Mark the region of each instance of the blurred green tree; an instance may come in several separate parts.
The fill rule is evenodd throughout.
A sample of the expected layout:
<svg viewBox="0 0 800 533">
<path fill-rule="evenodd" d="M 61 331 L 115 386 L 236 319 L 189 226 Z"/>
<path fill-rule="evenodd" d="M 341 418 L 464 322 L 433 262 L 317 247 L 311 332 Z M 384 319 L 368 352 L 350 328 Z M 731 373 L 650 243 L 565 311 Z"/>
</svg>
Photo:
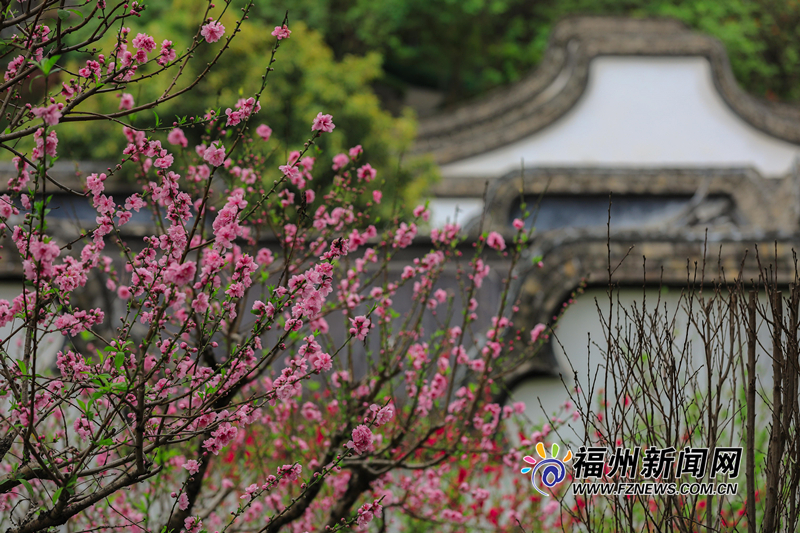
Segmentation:
<svg viewBox="0 0 800 533">
<path fill-rule="evenodd" d="M 269 163 L 275 166 L 285 164 L 291 150 L 300 150 L 309 137 L 312 120 L 320 110 L 334 114 L 335 131 L 319 141 L 324 154 L 317 164 L 327 168 L 332 178 L 330 158 L 360 142 L 370 162 L 378 171 L 378 184 L 387 199 L 414 202 L 426 185 L 436 180 L 438 175 L 434 165 L 425 158 L 403 158 L 415 137 L 416 121 L 410 109 L 395 117 L 382 108 L 372 89 L 372 82 L 382 76 L 382 59 L 378 51 L 359 55 L 347 54 L 337 59 L 320 32 L 295 19 L 290 25 L 293 35 L 279 50 L 274 67 L 281 76 L 271 76 L 261 100 L 262 110 L 251 120 L 252 128 L 264 122 L 273 130 L 269 145 Z M 177 117 L 190 116 L 213 109 L 223 113 L 240 98 L 247 98 L 256 92 L 261 79 L 251 73 L 263 71 L 274 42 L 270 32 L 283 18 L 282 13 L 274 17 L 252 16 L 225 53 L 222 60 L 188 97 L 179 98 L 165 105 L 158 118 L 163 126 L 169 126 Z M 105 121 L 65 124 L 59 153 L 62 159 L 108 159 L 121 152 L 127 142 L 120 128 L 109 132 L 109 124 Z M 190 29 L 197 16 L 193 0 L 171 0 L 147 9 L 137 30 L 150 34 L 160 43 L 164 35 L 183 35 L 187 41 L 173 43 L 176 49 L 186 49 L 191 39 Z M 196 54 L 202 57 L 193 64 L 196 71 L 187 72 L 179 86 L 195 79 L 205 58 L 211 59 L 222 45 L 222 41 L 211 45 L 200 46 Z M 119 95 L 107 94 L 102 98 L 92 99 L 80 110 L 93 111 L 116 109 L 119 105 Z M 170 80 L 164 79 L 137 87 L 151 94 L 133 93 L 135 101 L 156 97 L 166 88 Z M 133 124 L 143 128 L 154 125 L 157 119 L 152 113 L 134 117 Z M 184 128 L 190 143 L 200 143 L 203 128 Z M 227 33 L 234 30 L 233 16 L 221 18 Z M 108 54 L 114 43 L 108 42 L 98 50 Z M 76 65 L 65 65 L 68 71 L 77 71 Z"/>
<path fill-rule="evenodd" d="M 800 3 L 796 0 L 604 0 L 381 0 L 294 0 L 290 3 L 277 0 L 257 0 L 258 14 L 276 19 L 289 7 L 294 20 L 303 20 L 322 33 L 337 58 L 376 50 L 384 56 L 384 83 L 396 87 L 405 84 L 421 85 L 442 90 L 446 105 L 472 97 L 499 85 L 514 82 L 537 65 L 545 49 L 553 25 L 568 15 L 619 15 L 639 17 L 667 16 L 677 18 L 693 28 L 719 38 L 726 46 L 736 78 L 751 93 L 774 100 L 798 101 L 800 97 Z"/>
<path fill-rule="evenodd" d="M 360 139 L 366 139 L 364 148 L 386 182 L 383 186 L 386 196 L 412 202 L 437 175 L 430 161 L 403 157 L 415 136 L 415 118 L 400 105 L 404 89 L 412 84 L 441 90 L 446 106 L 520 79 L 540 62 L 554 24 L 569 15 L 669 16 L 683 21 L 691 27 L 719 38 L 727 49 L 735 76 L 747 91 L 771 100 L 800 101 L 800 0 L 504 0 L 291 0 L 256 0 L 249 23 L 224 59 L 191 97 L 169 106 L 169 115 L 160 117 L 162 124 L 212 107 L 223 110 L 254 91 L 257 81 L 245 75 L 263 66 L 273 38 L 268 34 L 289 8 L 293 39 L 281 49 L 275 67 L 283 74 L 271 80 L 263 101 L 264 110 L 253 121 L 267 123 L 273 130 L 274 160 L 283 162 L 290 151 L 301 146 L 308 132 L 296 125 L 309 123 L 318 109 L 332 110 L 338 129 L 325 140 L 326 157 L 342 151 Z M 124 136 L 96 123 L 73 124 L 59 154 L 68 159 L 105 159 L 119 152 Z M 158 39 L 163 35 L 186 35 L 192 19 L 198 15 L 194 0 L 166 0 L 149 5 L 142 18 L 146 31 Z M 86 111 L 114 108 L 120 103 L 116 94 L 87 103 Z M 154 116 L 139 116 L 134 123 L 141 127 L 154 123 Z M 221 44 L 201 47 L 198 53 L 210 57 Z M 189 130 L 189 141 L 199 142 L 201 132 Z M 163 89 L 157 84 L 148 84 L 148 91 Z M 231 32 L 231 19 L 223 19 Z M 188 42 L 174 44 L 179 48 L 187 46 Z M 137 101 L 147 95 L 133 94 Z"/>
</svg>

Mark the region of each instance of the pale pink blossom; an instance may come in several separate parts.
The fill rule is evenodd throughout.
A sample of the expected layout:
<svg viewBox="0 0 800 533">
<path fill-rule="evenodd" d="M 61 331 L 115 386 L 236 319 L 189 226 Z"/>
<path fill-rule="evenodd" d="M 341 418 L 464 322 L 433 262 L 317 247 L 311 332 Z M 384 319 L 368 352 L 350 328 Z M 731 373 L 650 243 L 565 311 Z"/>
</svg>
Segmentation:
<svg viewBox="0 0 800 533">
<path fill-rule="evenodd" d="M 364 316 L 358 316 L 355 318 L 351 318 L 350 321 L 352 326 L 348 331 L 359 340 L 365 340 L 367 334 L 372 326 L 371 321 Z"/>
<path fill-rule="evenodd" d="M 119 96 L 120 100 L 119 110 L 129 110 L 133 108 L 134 104 L 134 99 L 132 95 L 128 93 L 123 93 Z"/>
<path fill-rule="evenodd" d="M 22 55 L 18 55 L 9 63 L 8 68 L 4 76 L 5 82 L 15 77 L 19 69 L 25 62 L 25 57 Z"/>
<path fill-rule="evenodd" d="M 463 522 L 464 518 L 463 514 L 458 511 L 450 509 L 444 509 L 441 513 L 441 519 L 446 522 L 450 522 L 458 524 Z"/>
<path fill-rule="evenodd" d="M 374 437 L 368 426 L 362 424 L 354 428 L 351 433 L 352 439 L 346 445 L 346 447 L 352 449 L 359 455 L 369 451 L 373 451 L 374 447 L 373 443 Z"/>
<path fill-rule="evenodd" d="M 6 220 L 13 215 L 19 214 L 19 210 L 13 205 L 13 202 L 9 195 L 5 194 L 0 197 L 0 217 Z"/>
<path fill-rule="evenodd" d="M 376 415 L 375 420 L 376 425 L 380 426 L 385 424 L 392 420 L 394 416 L 394 410 L 393 405 L 389 404 L 390 405 L 385 406 L 378 411 Z"/>
<path fill-rule="evenodd" d="M 288 480 L 293 481 L 298 480 L 302 472 L 302 465 L 298 464 L 293 464 L 291 465 L 284 465 L 278 468 L 278 473 Z"/>
<path fill-rule="evenodd" d="M 265 124 L 261 124 L 256 128 L 255 132 L 263 141 L 267 141 L 270 139 L 272 132 L 271 128 Z"/>
<path fill-rule="evenodd" d="M 402 221 L 396 232 L 393 246 L 397 248 L 405 248 L 411 245 L 415 236 L 416 236 L 418 229 L 415 223 L 409 225 Z"/>
<path fill-rule="evenodd" d="M 350 162 L 350 158 L 344 153 L 340 153 L 333 157 L 333 161 L 332 170 L 336 171 L 346 166 Z"/>
<path fill-rule="evenodd" d="M 418 205 L 413 211 L 413 215 L 416 217 L 421 217 L 423 221 L 429 221 L 430 215 L 430 210 L 424 205 Z"/>
<path fill-rule="evenodd" d="M 75 420 L 73 427 L 76 432 L 82 440 L 86 440 L 91 437 L 94 429 L 93 425 L 86 417 L 82 417 Z"/>
<path fill-rule="evenodd" d="M 437 303 L 444 303 L 447 299 L 447 293 L 445 290 L 441 289 L 437 289 L 434 294 L 434 298 L 439 302 Z"/>
<path fill-rule="evenodd" d="M 185 463 L 184 462 L 183 468 L 187 470 L 191 475 L 197 474 L 199 472 L 200 464 L 195 460 L 190 460 Z"/>
<path fill-rule="evenodd" d="M 78 72 L 79 76 L 85 78 L 89 78 L 95 76 L 100 76 L 101 72 L 100 64 L 96 61 L 92 60 L 87 60 L 85 67 L 81 68 Z"/>
<path fill-rule="evenodd" d="M 181 264 L 175 263 L 166 269 L 164 275 L 164 280 L 169 283 L 174 283 L 175 285 L 180 287 L 185 285 L 192 281 L 196 272 L 196 263 L 192 261 L 188 261 Z"/>
<path fill-rule="evenodd" d="M 301 412 L 302 416 L 307 420 L 311 421 L 320 422 L 322 419 L 322 414 L 316 406 L 316 405 L 311 402 L 306 402 L 302 407 Z"/>
<path fill-rule="evenodd" d="M 286 164 L 288 165 L 283 165 L 279 166 L 279 170 L 292 181 L 298 180 L 301 176 L 300 170 L 296 167 L 290 164 Z"/>
<path fill-rule="evenodd" d="M 309 363 L 313 366 L 315 370 L 320 371 L 327 371 L 331 370 L 332 366 L 332 358 L 328 353 L 320 352 L 321 353 L 316 353 L 309 357 Z"/>
<path fill-rule="evenodd" d="M 224 163 L 225 157 L 225 147 L 219 143 L 215 143 L 215 144 L 206 149 L 203 154 L 203 159 L 213 166 L 220 166 Z"/>
<path fill-rule="evenodd" d="M 357 177 L 364 180 L 367 182 L 371 181 L 376 177 L 377 171 L 369 164 L 365 164 L 357 170 Z"/>
<path fill-rule="evenodd" d="M 537 341 L 546 328 L 545 324 L 539 323 L 530 331 L 530 337 L 532 343 L 538 342 Z"/>
<path fill-rule="evenodd" d="M 292 32 L 288 28 L 285 24 L 282 26 L 276 26 L 270 34 L 274 36 L 279 40 L 285 39 L 289 38 Z"/>
<path fill-rule="evenodd" d="M 258 484 L 253 483 L 246 488 L 245 494 L 240 497 L 240 499 L 251 500 L 253 496 L 259 489 L 260 488 Z"/>
<path fill-rule="evenodd" d="M 361 154 L 363 153 L 363 149 L 361 145 L 357 145 L 349 149 L 349 154 L 350 158 L 355 159 Z"/>
<path fill-rule="evenodd" d="M 157 61 L 159 65 L 164 66 L 176 59 L 177 55 L 176 51 L 173 47 L 172 41 L 164 40 L 160 51 L 160 56 Z"/>
<path fill-rule="evenodd" d="M 153 165 L 159 169 L 167 169 L 173 164 L 174 160 L 174 156 L 170 154 L 165 150 L 162 150 L 161 156 L 156 159 Z"/>
<path fill-rule="evenodd" d="M 258 250 L 255 258 L 256 262 L 265 267 L 270 265 L 274 260 L 272 251 L 266 248 L 262 248 Z"/>
<path fill-rule="evenodd" d="M 202 520 L 198 517 L 191 516 L 193 517 L 187 517 L 184 521 L 184 527 L 187 533 L 197 533 L 201 530 L 202 526 Z"/>
<path fill-rule="evenodd" d="M 481 359 L 476 359 L 468 362 L 468 366 L 476 373 L 482 373 L 485 369 L 485 362 Z"/>
<path fill-rule="evenodd" d="M 133 47 L 137 49 L 141 49 L 148 53 L 156 49 L 156 43 L 153 37 L 142 33 L 140 33 L 133 39 L 132 43 Z"/>
<path fill-rule="evenodd" d="M 118 297 L 122 300 L 126 300 L 130 298 L 131 296 L 131 292 L 128 286 L 120 285 L 117 289 L 117 293 Z"/>
<path fill-rule="evenodd" d="M 332 132 L 335 127 L 334 123 L 332 121 L 332 116 L 328 114 L 323 115 L 320 111 L 317 116 L 313 121 L 312 126 L 312 131 Z"/>
<path fill-rule="evenodd" d="M 43 159 L 45 155 L 52 157 L 56 157 L 57 153 L 58 138 L 55 130 L 51 130 L 45 139 L 43 136 L 44 128 L 39 128 L 34 134 L 35 146 L 31 153 L 33 160 L 39 160 Z"/>
<path fill-rule="evenodd" d="M 46 107 L 38 107 L 33 109 L 32 112 L 36 117 L 43 119 L 48 126 L 53 126 L 58 124 L 61 117 L 62 117 L 61 110 L 64 104 L 52 104 Z"/>
<path fill-rule="evenodd" d="M 188 147 L 188 141 L 182 129 L 176 127 L 170 131 L 167 138 L 168 142 L 173 145 L 179 145 L 184 148 Z"/>
<path fill-rule="evenodd" d="M 358 509 L 357 514 L 356 522 L 359 527 L 364 528 L 373 520 L 375 514 L 379 513 L 382 507 L 377 500 L 372 503 L 366 503 Z"/>
<path fill-rule="evenodd" d="M 224 35 L 225 31 L 225 27 L 218 21 L 211 21 L 203 26 L 201 30 L 201 34 L 207 42 L 212 43 L 216 42 Z"/>
<path fill-rule="evenodd" d="M 502 236 L 498 232 L 494 231 L 488 235 L 486 242 L 488 246 L 498 251 L 502 251 L 506 248 L 506 244 Z"/>
<path fill-rule="evenodd" d="M 179 509 L 184 510 L 186 510 L 189 506 L 189 501 L 188 497 L 185 493 L 181 493 L 178 499 L 178 505 Z"/>
<path fill-rule="evenodd" d="M 193 310 L 199 314 L 205 314 L 209 307 L 209 296 L 205 293 L 199 293 L 192 302 L 191 306 Z"/>
</svg>

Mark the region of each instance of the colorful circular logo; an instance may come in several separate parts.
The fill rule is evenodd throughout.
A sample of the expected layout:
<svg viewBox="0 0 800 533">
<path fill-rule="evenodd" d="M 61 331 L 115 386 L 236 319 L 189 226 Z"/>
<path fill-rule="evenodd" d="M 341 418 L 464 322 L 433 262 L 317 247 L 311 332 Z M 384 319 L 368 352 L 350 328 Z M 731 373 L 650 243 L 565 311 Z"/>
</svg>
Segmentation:
<svg viewBox="0 0 800 533">
<path fill-rule="evenodd" d="M 523 461 L 532 466 L 526 466 L 521 469 L 521 474 L 526 474 L 530 473 L 532 486 L 541 494 L 545 496 L 550 496 L 550 494 L 542 490 L 537 484 L 537 472 L 542 485 L 551 489 L 566 478 L 566 468 L 564 463 L 569 462 L 572 458 L 571 450 L 568 450 L 563 460 L 558 458 L 559 448 L 558 444 L 552 443 L 550 456 L 548 459 L 543 442 L 539 442 L 536 446 L 536 452 L 542 460 L 538 461 L 534 458 L 530 456 L 523 457 Z"/>
</svg>

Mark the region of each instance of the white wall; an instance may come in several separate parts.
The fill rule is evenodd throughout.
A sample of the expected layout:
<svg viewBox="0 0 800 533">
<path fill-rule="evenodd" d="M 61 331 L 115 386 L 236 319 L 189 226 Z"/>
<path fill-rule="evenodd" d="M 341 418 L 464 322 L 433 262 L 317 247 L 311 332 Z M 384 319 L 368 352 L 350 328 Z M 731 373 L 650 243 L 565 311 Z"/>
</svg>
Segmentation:
<svg viewBox="0 0 800 533">
<path fill-rule="evenodd" d="M 526 169 L 541 166 L 636 167 L 753 167 L 766 176 L 778 176 L 789 172 L 800 147 L 772 137 L 752 127 L 729 108 L 713 86 L 710 64 L 703 57 L 598 57 L 591 62 L 587 89 L 578 103 L 559 120 L 528 138 L 489 152 L 442 166 L 445 177 L 476 177 L 499 176 L 520 168 L 520 161 L 524 158 Z"/>
<path fill-rule="evenodd" d="M 555 331 L 558 342 L 553 342 L 554 352 L 560 363 L 563 378 L 569 387 L 574 387 L 573 370 L 577 372 L 579 381 L 584 389 L 599 369 L 599 383 L 603 382 L 603 372 L 599 365 L 603 362 L 601 348 L 605 346 L 605 337 L 595 300 L 599 303 L 603 316 L 608 316 L 608 297 L 605 289 L 589 289 L 566 310 Z M 521 383 L 511 391 L 511 401 L 524 401 L 527 407 L 525 414 L 534 423 L 541 424 L 557 413 L 570 396 L 560 378 L 535 377 Z M 685 332 L 689 331 L 693 370 L 699 370 L 698 375 L 703 376 L 705 361 L 702 343 L 698 331 L 688 327 L 688 317 L 678 289 L 673 289 L 661 295 L 661 310 L 666 305 L 666 316 L 675 316 L 676 330 L 675 338 L 683 343 Z M 771 385 L 771 360 L 760 348 L 757 352 L 758 387 L 764 392 Z M 630 308 L 633 304 L 641 309 L 642 289 L 623 289 L 618 292 L 621 308 Z M 564 440 L 582 441 L 585 432 L 575 423 L 572 429 L 564 429 Z M 768 330 L 759 317 L 758 338 L 763 347 L 772 347 Z M 658 289 L 647 289 L 646 294 L 648 309 L 652 309 L 658 297 Z M 740 371 L 737 366 L 737 387 L 742 385 Z M 766 298 L 762 293 L 759 305 L 766 304 Z M 742 331 L 742 341 L 747 339 Z M 542 405 L 548 415 L 544 415 Z"/>
<path fill-rule="evenodd" d="M 480 198 L 430 198 L 429 208 L 431 212 L 430 223 L 431 228 L 441 228 L 447 223 L 451 223 L 456 222 L 463 227 L 468 222 L 473 219 L 481 216 L 484 206 L 484 201 Z"/>
</svg>

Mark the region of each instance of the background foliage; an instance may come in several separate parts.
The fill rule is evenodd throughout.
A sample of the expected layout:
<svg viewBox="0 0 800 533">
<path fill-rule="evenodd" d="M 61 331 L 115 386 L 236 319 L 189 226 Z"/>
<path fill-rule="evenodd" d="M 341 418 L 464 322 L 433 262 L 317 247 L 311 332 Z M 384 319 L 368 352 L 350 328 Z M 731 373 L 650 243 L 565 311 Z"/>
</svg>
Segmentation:
<svg viewBox="0 0 800 533">
<path fill-rule="evenodd" d="M 377 51 L 384 57 L 384 84 L 401 88 L 409 82 L 443 90 L 449 103 L 477 95 L 495 86 L 515 81 L 528 72 L 541 60 L 552 26 L 567 15 L 623 15 L 639 17 L 665 16 L 678 18 L 691 27 L 719 38 L 727 48 L 734 71 L 740 83 L 750 92 L 773 99 L 800 100 L 798 49 L 800 44 L 800 3 L 796 0 L 431 0 L 295 0 L 258 0 L 260 15 L 276 19 L 288 8 L 294 20 L 302 20 L 321 32 L 337 58 Z"/>
<path fill-rule="evenodd" d="M 416 124 L 413 113 L 402 105 L 407 87 L 420 86 L 441 91 L 445 106 L 478 96 L 493 88 L 516 81 L 536 67 L 545 51 L 552 26 L 567 15 L 674 16 L 696 30 L 715 36 L 725 44 L 738 82 L 751 93 L 771 100 L 792 101 L 800 100 L 800 1 L 791 0 L 435 0 L 256 0 L 256 8 L 221 68 L 214 72 L 191 96 L 165 108 L 170 112 L 162 121 L 203 109 L 231 107 L 240 95 L 250 95 L 259 81 L 248 75 L 251 66 L 264 57 L 272 43 L 269 33 L 288 8 L 292 27 L 298 38 L 275 65 L 281 75 L 266 94 L 261 119 L 274 129 L 275 159 L 283 159 L 304 140 L 294 125 L 308 123 L 316 109 L 337 109 L 337 129 L 323 148 L 335 152 L 360 141 L 385 183 L 384 192 L 412 203 L 438 175 L 430 161 L 402 157 L 414 140 Z M 120 151 L 123 140 L 118 131 L 108 131 L 109 124 L 72 125 L 61 153 L 64 159 L 105 159 Z M 158 40 L 163 35 L 184 35 L 196 16 L 193 0 L 165 0 L 142 13 L 144 28 Z M 112 94 L 104 102 L 94 101 L 95 106 L 117 106 Z M 138 117 L 138 126 L 154 121 L 152 116 Z M 188 132 L 191 141 L 199 141 L 199 133 Z M 156 91 L 159 84 L 151 84 L 147 90 Z M 135 94 L 137 101 L 147 95 Z"/>
<path fill-rule="evenodd" d="M 320 32 L 309 28 L 297 17 L 290 23 L 293 34 L 292 45 L 284 47 L 274 67 L 278 75 L 271 78 L 268 89 L 261 98 L 262 110 L 253 121 L 253 127 L 264 122 L 272 128 L 270 169 L 286 163 L 291 150 L 301 150 L 307 135 L 307 126 L 321 108 L 335 110 L 336 130 L 318 143 L 325 155 L 323 181 L 331 180 L 330 157 L 360 143 L 378 172 L 378 181 L 387 180 L 381 189 L 390 201 L 385 203 L 387 214 L 392 206 L 391 199 L 414 201 L 424 185 L 438 178 L 434 166 L 425 158 L 403 157 L 415 138 L 416 120 L 410 110 L 395 116 L 384 110 L 372 88 L 373 82 L 383 76 L 381 55 L 377 52 L 336 58 Z M 215 109 L 222 114 L 240 98 L 252 96 L 260 84 L 260 77 L 256 71 L 268 58 L 274 42 L 270 32 L 283 18 L 283 13 L 275 17 L 251 16 L 223 57 L 223 61 L 190 93 L 161 106 L 158 119 L 162 125 L 172 123 L 176 117 L 191 116 L 202 110 Z M 60 155 L 63 160 L 111 160 L 125 148 L 126 140 L 119 127 L 109 122 L 65 123 Z M 197 22 L 196 0 L 173 0 L 147 6 L 137 30 L 153 35 L 158 43 L 167 36 L 177 36 L 186 42 L 174 42 L 176 49 L 185 51 Z M 165 78 L 138 85 L 133 94 L 136 103 L 157 97 L 171 80 Z M 108 94 L 80 106 L 82 111 L 106 111 L 119 107 L 118 94 Z M 213 56 L 215 49 L 198 49 L 199 59 L 190 65 L 187 79 L 193 79 Z M 149 111 L 134 118 L 133 123 L 141 127 L 154 124 L 157 118 Z M 202 132 L 199 128 L 184 128 L 190 144 L 199 143 Z M 231 12 L 221 19 L 228 31 L 232 31 L 237 13 Z M 113 45 L 111 38 L 97 51 L 109 53 Z M 76 65 L 66 65 L 68 71 L 77 71 Z"/>
</svg>

